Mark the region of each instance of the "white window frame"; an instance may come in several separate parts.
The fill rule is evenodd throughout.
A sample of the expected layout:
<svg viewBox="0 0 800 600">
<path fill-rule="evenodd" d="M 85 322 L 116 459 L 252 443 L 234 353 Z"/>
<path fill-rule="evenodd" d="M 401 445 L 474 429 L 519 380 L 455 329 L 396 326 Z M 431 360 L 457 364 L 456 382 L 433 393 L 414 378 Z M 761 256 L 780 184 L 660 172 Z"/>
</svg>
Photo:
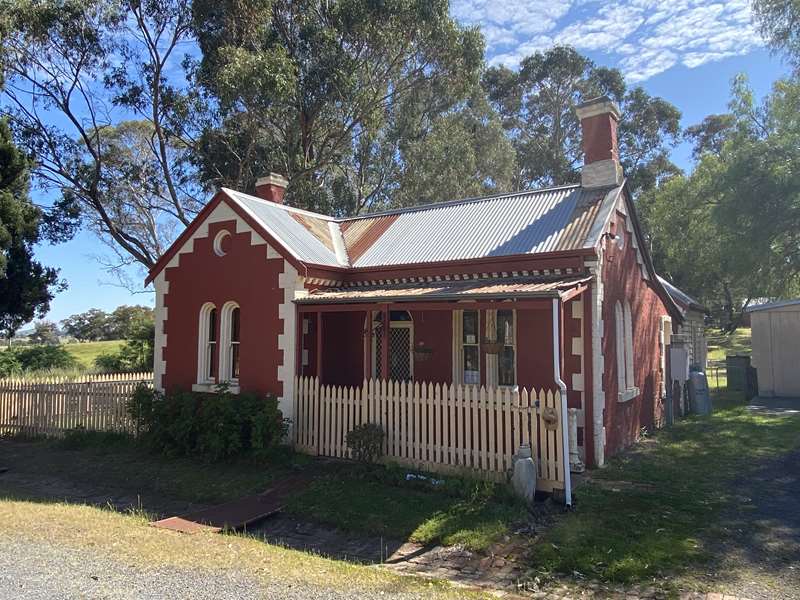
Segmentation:
<svg viewBox="0 0 800 600">
<path fill-rule="evenodd" d="M 633 335 L 632 314 L 629 302 L 625 300 L 623 304 L 618 301 L 615 303 L 614 312 L 617 373 L 618 393 L 618 402 L 625 402 L 631 400 L 639 395 L 640 389 L 635 386 L 635 379 L 633 349 Z"/>
<path fill-rule="evenodd" d="M 479 386 L 481 378 L 481 311 L 476 309 L 453 310 L 453 383 L 458 384 Z M 478 383 L 466 383 L 464 377 L 465 372 L 464 367 L 464 350 L 465 346 L 475 346 L 478 350 L 478 358 L 477 362 L 478 372 Z M 464 313 L 468 311 L 475 312 L 477 317 L 476 340 L 474 344 L 470 343 L 465 344 L 463 340 L 464 336 Z"/>
<path fill-rule="evenodd" d="M 517 342 L 518 336 L 517 313 L 516 309 L 506 308 L 485 310 L 486 320 L 486 339 L 490 341 L 496 341 L 498 312 L 502 310 L 510 311 L 512 315 L 512 345 L 504 344 L 504 347 L 511 347 L 513 352 L 513 384 L 499 384 L 499 354 L 486 354 L 486 386 L 491 387 L 506 388 L 514 390 L 518 387 L 518 364 Z"/>
<path fill-rule="evenodd" d="M 232 337 L 233 330 L 232 323 L 232 317 L 235 309 L 239 309 L 240 321 L 240 337 L 241 335 L 241 312 L 240 305 L 233 301 L 228 301 L 223 306 L 221 311 L 220 330 L 221 350 L 219 354 L 218 380 L 229 384 L 231 389 L 235 390 L 239 382 L 239 378 L 233 378 L 230 372 L 232 367 L 233 357 L 233 344 L 240 345 L 240 342 L 233 342 Z"/>
<path fill-rule="evenodd" d="M 210 302 L 206 302 L 201 308 L 199 313 L 198 330 L 198 352 L 197 385 L 200 387 L 210 386 L 216 383 L 215 378 L 209 374 L 212 366 L 211 353 L 211 343 L 218 347 L 218 340 L 211 341 L 211 333 L 209 325 L 209 321 L 212 311 L 216 310 L 216 306 Z M 217 311 L 217 323 L 219 313 Z"/>
</svg>

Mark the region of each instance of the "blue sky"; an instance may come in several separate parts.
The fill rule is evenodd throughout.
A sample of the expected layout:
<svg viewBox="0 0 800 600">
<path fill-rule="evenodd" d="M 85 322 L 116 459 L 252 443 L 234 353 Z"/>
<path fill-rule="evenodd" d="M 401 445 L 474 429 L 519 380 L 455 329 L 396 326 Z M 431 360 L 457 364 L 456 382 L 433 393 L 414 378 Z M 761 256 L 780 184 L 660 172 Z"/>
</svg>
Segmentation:
<svg viewBox="0 0 800 600">
<path fill-rule="evenodd" d="M 663 97 L 682 110 L 684 127 L 699 122 L 706 115 L 725 111 L 728 99 L 731 79 L 739 73 L 747 73 L 758 98 L 767 93 L 773 81 L 786 73 L 787 69 L 780 59 L 769 54 L 751 23 L 748 0 L 725 2 L 698 2 L 683 0 L 633 0 L 618 2 L 605 2 L 581 0 L 527 0 L 511 2 L 492 0 L 453 0 L 450 11 L 461 23 L 480 25 L 487 40 L 487 59 L 490 64 L 504 64 L 513 68 L 526 55 L 558 43 L 569 43 L 598 63 L 622 69 L 630 84 L 640 85 L 652 95 Z M 115 284 L 115 278 L 104 271 L 95 257 L 109 252 L 91 233 L 83 232 L 68 243 L 53 247 L 43 246 L 37 249 L 37 255 L 45 264 L 61 267 L 61 275 L 69 284 L 69 289 L 58 295 L 52 303 L 48 319 L 58 320 L 93 307 L 110 310 L 121 304 L 153 304 L 151 293 L 133 294 Z M 691 167 L 690 148 L 684 144 L 674 150 L 673 160 L 686 170 Z M 144 274 L 132 269 L 129 275 L 143 279 Z"/>
</svg>

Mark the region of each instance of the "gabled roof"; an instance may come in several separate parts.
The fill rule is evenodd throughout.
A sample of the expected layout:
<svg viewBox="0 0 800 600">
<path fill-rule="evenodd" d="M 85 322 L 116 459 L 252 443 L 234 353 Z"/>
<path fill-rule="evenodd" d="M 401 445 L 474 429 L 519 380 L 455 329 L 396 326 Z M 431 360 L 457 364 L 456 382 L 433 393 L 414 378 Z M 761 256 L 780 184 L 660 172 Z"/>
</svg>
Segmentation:
<svg viewBox="0 0 800 600">
<path fill-rule="evenodd" d="M 576 250 L 594 247 L 597 242 L 595 223 L 605 200 L 617 190 L 587 190 L 574 185 L 446 202 L 345 219 L 337 219 L 271 202 L 246 194 L 223 188 L 222 192 L 244 208 L 270 235 L 288 248 L 299 260 L 308 264 L 335 267 L 367 268 L 398 265 L 419 264 Z"/>
<path fill-rule="evenodd" d="M 676 303 L 681 308 L 685 310 L 692 309 L 703 312 L 706 311 L 705 307 L 692 297 L 687 294 L 658 274 L 657 278 L 664 287 L 670 296 Z"/>
</svg>

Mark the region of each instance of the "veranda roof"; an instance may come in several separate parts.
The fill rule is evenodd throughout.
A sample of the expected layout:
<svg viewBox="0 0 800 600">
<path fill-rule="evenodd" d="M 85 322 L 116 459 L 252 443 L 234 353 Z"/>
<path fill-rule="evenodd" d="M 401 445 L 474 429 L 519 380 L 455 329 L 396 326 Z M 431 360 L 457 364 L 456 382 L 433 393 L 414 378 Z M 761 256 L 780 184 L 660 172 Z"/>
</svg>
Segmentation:
<svg viewBox="0 0 800 600">
<path fill-rule="evenodd" d="M 380 285 L 339 288 L 326 288 L 310 292 L 307 296 L 295 299 L 296 304 L 326 304 L 349 303 L 390 302 L 440 300 L 490 299 L 533 298 L 539 297 L 554 298 L 589 281 L 592 277 L 582 274 L 552 277 L 535 277 L 504 279 L 478 279 Z"/>
</svg>

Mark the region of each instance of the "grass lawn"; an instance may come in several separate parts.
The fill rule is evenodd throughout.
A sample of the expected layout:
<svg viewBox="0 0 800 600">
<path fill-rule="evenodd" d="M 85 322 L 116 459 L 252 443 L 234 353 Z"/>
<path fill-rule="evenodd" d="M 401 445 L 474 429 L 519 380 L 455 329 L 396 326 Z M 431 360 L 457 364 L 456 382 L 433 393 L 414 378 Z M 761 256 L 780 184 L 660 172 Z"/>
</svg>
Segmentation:
<svg viewBox="0 0 800 600">
<path fill-rule="evenodd" d="M 721 534 L 720 513 L 738 501 L 729 484 L 757 462 L 789 451 L 800 445 L 800 415 L 772 416 L 748 412 L 743 406 L 727 404 L 723 395 L 717 395 L 714 414 L 709 418 L 692 417 L 679 421 L 672 429 L 660 431 L 627 454 L 611 461 L 607 468 L 591 473 L 595 481 L 576 490 L 576 511 L 552 528 L 534 550 L 531 567 L 541 573 L 579 573 L 589 578 L 626 583 L 645 582 L 667 574 L 691 573 L 711 558 L 707 543 Z"/>
<path fill-rule="evenodd" d="M 405 470 L 376 468 L 345 463 L 313 463 L 310 457 L 279 451 L 267 462 L 206 463 L 184 458 L 169 458 L 152 454 L 123 438 L 89 436 L 76 445 L 57 441 L 0 443 L 0 464 L 13 464 L 15 471 L 29 473 L 45 481 L 60 478 L 86 488 L 110 489 L 116 493 L 141 498 L 143 509 L 161 513 L 159 503 L 173 506 L 176 501 L 199 504 L 217 504 L 262 491 L 275 479 L 304 468 L 327 473 L 308 490 L 295 496 L 287 508 L 288 512 L 348 531 L 383 536 L 401 541 L 409 539 L 421 542 L 461 543 L 474 550 L 481 550 L 500 540 L 524 515 L 524 510 L 504 493 L 504 488 L 488 484 L 449 478 L 443 489 L 432 489 L 421 481 L 405 482 Z M 53 498 L 59 498 L 58 492 L 53 489 Z"/>
<path fill-rule="evenodd" d="M 86 342 L 76 342 L 64 344 L 63 347 L 85 368 L 90 369 L 94 367 L 94 359 L 102 354 L 111 354 L 117 352 L 124 343 L 124 340 L 110 340 L 108 341 Z"/>
<path fill-rule="evenodd" d="M 709 386 L 713 390 L 724 390 L 727 385 L 727 375 L 725 361 L 727 355 L 751 355 L 751 328 L 740 327 L 732 334 L 725 334 L 716 329 L 707 329 L 706 333 L 708 344 L 708 365 L 706 370 Z"/>
<path fill-rule="evenodd" d="M 351 469 L 349 474 L 337 473 L 315 482 L 311 488 L 291 501 L 287 511 L 297 515 L 304 515 L 342 529 L 423 543 L 461 544 L 472 550 L 483 551 L 501 539 L 516 524 L 525 519 L 525 509 L 507 494 L 505 488 L 488 484 L 447 479 L 443 490 L 422 489 L 403 480 L 405 470 L 374 471 L 357 469 Z"/>
<path fill-rule="evenodd" d="M 43 548 L 54 545 L 61 549 L 95 552 L 119 565 L 121 570 L 131 567 L 155 569 L 174 568 L 196 570 L 198 577 L 224 577 L 228 574 L 242 573 L 259 581 L 265 588 L 265 597 L 271 597 L 268 592 L 271 580 L 310 587 L 323 596 L 325 590 L 348 592 L 355 598 L 359 592 L 378 594 L 412 594 L 418 597 L 443 598 L 479 598 L 487 595 L 457 589 L 446 583 L 399 576 L 383 570 L 331 560 L 307 553 L 277 547 L 240 535 L 199 534 L 190 536 L 148 527 L 144 516 L 126 515 L 91 507 L 58 503 L 48 504 L 7 500 L 0 500 L 0 522 L 14 524 L 0 533 L 0 544 L 21 540 L 41 544 Z"/>
</svg>

